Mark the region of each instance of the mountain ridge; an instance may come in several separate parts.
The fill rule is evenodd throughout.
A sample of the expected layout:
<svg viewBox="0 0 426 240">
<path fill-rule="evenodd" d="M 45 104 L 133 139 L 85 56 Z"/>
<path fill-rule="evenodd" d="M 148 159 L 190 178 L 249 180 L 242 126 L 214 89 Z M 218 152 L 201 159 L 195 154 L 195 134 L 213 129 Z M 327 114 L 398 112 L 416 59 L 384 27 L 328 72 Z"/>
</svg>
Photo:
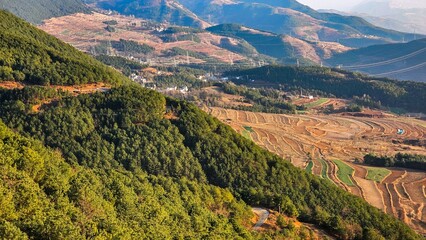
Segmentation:
<svg viewBox="0 0 426 240">
<path fill-rule="evenodd" d="M 369 74 L 390 77 L 394 77 L 405 80 L 414 80 L 422 82 L 426 82 L 425 73 L 426 75 L 426 67 L 424 64 L 426 60 L 426 38 L 404 43 L 378 45 L 357 49 L 348 51 L 348 52 L 337 54 L 326 61 L 333 66 L 342 65 L 343 68 L 354 71 L 360 71 Z M 417 67 L 411 70 L 408 69 L 415 67 Z M 408 71 L 404 71 L 405 68 Z"/>
</svg>

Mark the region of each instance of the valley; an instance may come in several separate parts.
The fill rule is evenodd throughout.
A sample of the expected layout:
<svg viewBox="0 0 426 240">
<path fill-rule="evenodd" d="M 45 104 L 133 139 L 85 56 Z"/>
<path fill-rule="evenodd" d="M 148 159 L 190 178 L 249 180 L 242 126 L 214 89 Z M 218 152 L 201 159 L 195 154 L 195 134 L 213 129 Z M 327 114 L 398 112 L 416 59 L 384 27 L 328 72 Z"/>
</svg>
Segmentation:
<svg viewBox="0 0 426 240">
<path fill-rule="evenodd" d="M 323 239 L 423 239 L 426 233 L 426 85 L 423 81 L 425 40 L 421 34 L 409 34 L 377 27 L 361 18 L 317 11 L 294 0 L 199 0 L 29 0 L 4 0 L 0 5 L 0 209 L 0 239 Z M 374 72 L 363 71 L 365 66 L 375 65 L 385 63 L 385 67 Z M 404 74 L 382 75 L 381 71 L 399 72 L 402 68 Z M 400 81 L 386 76 L 416 81 Z"/>
<path fill-rule="evenodd" d="M 426 139 L 426 121 L 409 118 L 390 116 L 382 118 L 367 118 L 337 115 L 287 115 L 247 112 L 213 107 L 204 109 L 209 114 L 216 117 L 264 148 L 290 161 L 297 166 L 333 182 L 338 186 L 354 194 L 363 198 L 376 207 L 403 220 L 414 229 L 421 233 L 426 234 L 426 197 L 425 193 L 426 179 L 426 173 L 413 170 L 390 168 L 375 181 L 369 180 L 371 176 L 384 169 L 370 167 L 357 163 L 355 159 L 361 159 L 366 153 L 374 153 L 380 155 L 391 155 L 400 152 L 426 155 L 426 148 L 397 143 L 402 140 L 411 139 Z M 343 165 L 353 173 L 338 174 Z M 400 127 L 405 130 L 404 134 L 398 136 L 397 131 Z M 339 164 L 338 160 L 344 161 Z"/>
</svg>

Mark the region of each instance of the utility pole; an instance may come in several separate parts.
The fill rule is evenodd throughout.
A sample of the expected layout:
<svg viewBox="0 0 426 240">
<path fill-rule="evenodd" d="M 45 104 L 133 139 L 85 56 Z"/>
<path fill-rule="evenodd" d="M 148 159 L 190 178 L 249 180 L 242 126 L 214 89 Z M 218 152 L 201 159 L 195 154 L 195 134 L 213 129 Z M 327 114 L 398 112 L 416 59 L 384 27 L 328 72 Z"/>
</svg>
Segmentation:
<svg viewBox="0 0 426 240">
<path fill-rule="evenodd" d="M 298 58 L 297 61 L 297 67 L 300 67 L 300 63 Z"/>
<path fill-rule="evenodd" d="M 323 65 L 323 62 L 321 61 L 320 66 L 322 69 Z"/>
</svg>

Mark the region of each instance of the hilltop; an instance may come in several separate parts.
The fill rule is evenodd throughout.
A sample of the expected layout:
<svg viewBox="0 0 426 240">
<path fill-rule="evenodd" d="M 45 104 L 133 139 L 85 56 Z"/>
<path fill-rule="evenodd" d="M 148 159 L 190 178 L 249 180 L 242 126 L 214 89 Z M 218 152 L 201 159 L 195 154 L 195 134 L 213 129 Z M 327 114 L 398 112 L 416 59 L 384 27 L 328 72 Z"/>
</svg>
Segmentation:
<svg viewBox="0 0 426 240">
<path fill-rule="evenodd" d="M 14 14 L 32 23 L 36 24 L 40 24 L 43 20 L 48 19 L 53 17 L 57 17 L 71 14 L 79 12 L 86 13 L 90 12 L 89 8 L 80 0 L 63 0 L 59 1 L 53 0 L 2 0 L 0 3 L 0 9 L 4 9 L 9 11 Z"/>
<path fill-rule="evenodd" d="M 0 67 L 0 78 L 7 80 L 14 80 L 33 84 L 46 85 L 52 84 L 59 85 L 68 85 L 101 82 L 106 82 L 119 84 L 125 80 L 122 75 L 72 47 L 34 27 L 22 20 L 5 11 L 0 11 L 0 51 L 2 51 L 0 58 L 2 64 Z"/>
<path fill-rule="evenodd" d="M 148 0 L 117 0 L 113 1 L 98 1 L 97 6 L 106 9 L 110 9 L 121 13 L 127 15 L 133 15 L 139 18 L 150 19 L 159 22 L 165 22 L 177 25 L 181 25 L 186 26 L 202 28 L 209 26 L 209 24 L 201 19 L 195 14 L 183 6 L 177 1 Z"/>
</svg>

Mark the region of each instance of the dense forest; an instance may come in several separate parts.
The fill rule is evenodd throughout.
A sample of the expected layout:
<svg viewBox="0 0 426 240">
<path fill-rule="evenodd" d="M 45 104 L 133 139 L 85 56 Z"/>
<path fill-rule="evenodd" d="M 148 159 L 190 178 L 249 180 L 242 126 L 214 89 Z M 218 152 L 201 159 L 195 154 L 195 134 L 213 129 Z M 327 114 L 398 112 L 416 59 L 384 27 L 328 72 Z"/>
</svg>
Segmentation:
<svg viewBox="0 0 426 240">
<path fill-rule="evenodd" d="M 101 62 L 109 66 L 111 66 L 120 71 L 126 76 L 130 76 L 131 74 L 132 73 L 140 71 L 144 68 L 148 66 L 147 65 L 141 64 L 134 61 L 129 60 L 125 58 L 117 56 L 99 55 L 95 57 L 95 58 Z"/>
<path fill-rule="evenodd" d="M 160 94 L 135 86 L 113 88 L 110 92 L 64 98 L 43 108 L 39 113 L 32 113 L 33 96 L 42 96 L 37 91 L 21 90 L 4 90 L 0 96 L 1 105 L 0 116 L 9 127 L 17 130 L 25 136 L 31 136 L 38 139 L 51 148 L 60 150 L 67 164 L 93 170 L 108 171 L 119 169 L 133 173 L 143 173 L 165 178 L 183 179 L 230 189 L 237 199 L 243 200 L 248 204 L 277 209 L 279 205 L 283 212 L 307 222 L 311 222 L 326 229 L 339 237 L 348 239 L 361 238 L 371 239 L 372 236 L 383 236 L 387 239 L 415 239 L 419 237 L 403 223 L 371 206 L 361 199 L 350 194 L 328 182 L 298 169 L 286 161 L 264 150 L 235 132 L 230 128 L 190 104 L 173 100 L 167 100 Z M 165 120 L 162 115 L 168 109 L 178 116 L 176 120 Z"/>
<path fill-rule="evenodd" d="M 118 41 L 112 41 L 111 44 L 112 48 L 113 48 L 119 51 L 131 53 L 142 54 L 146 54 L 151 52 L 155 49 L 154 48 L 146 44 L 140 44 L 134 41 L 133 41 L 121 39 Z"/>
<path fill-rule="evenodd" d="M 243 86 L 238 86 L 234 84 L 230 83 L 222 83 L 217 85 L 221 87 L 225 93 L 243 96 L 247 102 L 253 105 L 249 107 L 240 106 L 237 108 L 241 110 L 252 111 L 264 112 L 273 113 L 296 113 L 296 105 L 292 104 L 287 100 L 285 95 L 281 92 L 277 90 L 269 88 L 264 88 L 256 89 L 250 88 Z"/>
<path fill-rule="evenodd" d="M 252 214 L 249 208 L 242 202 L 235 199 L 229 191 L 203 183 L 189 180 L 184 178 L 178 179 L 162 176 L 154 176 L 142 171 L 131 172 L 119 167 L 87 168 L 66 162 L 58 151 L 47 149 L 38 141 L 23 137 L 9 129 L 0 121 L 0 205 L 0 238 L 5 239 L 137 239 L 249 239 L 253 237 L 242 225 Z"/>
<path fill-rule="evenodd" d="M 131 84 L 115 87 L 108 91 L 76 96 L 47 87 L 27 86 L 22 89 L 0 90 L 0 131 L 0 236 L 7 239 L 198 239 L 240 239 L 311 238 L 310 233 L 285 228 L 278 232 L 257 233 L 249 230 L 252 214 L 248 205 L 282 210 L 286 215 L 321 227 L 340 239 L 422 239 L 414 231 L 400 221 L 328 182 L 295 167 L 289 162 L 263 149 L 191 104 L 167 98 L 156 92 Z M 79 73 L 85 72 L 87 66 L 92 66 L 94 80 L 122 81 L 124 76 L 31 27 L 9 14 L 2 13 L 1 26 L 10 25 L 12 37 L 13 33 L 40 45 L 53 56 L 52 61 L 60 58 L 81 59 L 67 62 L 69 76 L 74 76 L 75 81 L 56 82 L 64 84 L 82 84 Z M 56 71 L 46 71 L 36 84 L 49 83 Z M 32 61 L 21 61 L 20 66 L 24 69 L 33 67 L 34 71 L 46 67 L 39 64 L 32 66 Z M 16 54 L 2 59 L 1 67 L 20 58 Z M 30 53 L 31 58 L 43 58 L 44 49 Z M 14 50 L 25 49 L 25 42 L 16 41 Z M 44 104 L 39 108 L 33 108 L 37 104 Z"/>
<path fill-rule="evenodd" d="M 4 11 L 0 10 L 0 80 L 10 80 L 21 81 L 33 84 L 47 85 L 51 84 L 66 85 L 80 84 L 98 82 L 121 83 L 126 80 L 121 74 L 68 45 L 23 21 Z"/>
<path fill-rule="evenodd" d="M 9 11 L 18 16 L 32 23 L 36 24 L 40 24 L 43 20 L 48 19 L 54 17 L 58 17 L 80 12 L 83 13 L 90 13 L 90 9 L 80 0 L 63 0 L 59 1 L 55 0 L 2 0 L 0 3 L 0 9 L 4 9 Z"/>
<path fill-rule="evenodd" d="M 408 168 L 426 171 L 426 156 L 409 154 L 408 154 L 399 153 L 394 156 L 376 156 L 371 154 L 367 154 L 364 158 L 364 163 L 370 165 L 384 167 L 397 167 Z"/>
<path fill-rule="evenodd" d="M 421 112 L 426 113 L 426 94 L 426 84 L 417 82 L 407 81 L 400 81 L 383 78 L 372 77 L 358 73 L 350 72 L 344 70 L 315 67 L 305 67 L 299 68 L 288 66 L 266 66 L 264 67 L 246 70 L 239 70 L 227 72 L 226 75 L 232 77 L 243 76 L 245 77 L 232 80 L 237 83 L 252 86 L 258 86 L 267 84 L 277 88 L 289 90 L 301 89 L 308 90 L 318 90 L 338 97 L 350 99 L 356 96 L 358 97 L 369 96 L 371 101 L 378 102 L 384 106 L 401 108 L 413 112 Z"/>
</svg>

